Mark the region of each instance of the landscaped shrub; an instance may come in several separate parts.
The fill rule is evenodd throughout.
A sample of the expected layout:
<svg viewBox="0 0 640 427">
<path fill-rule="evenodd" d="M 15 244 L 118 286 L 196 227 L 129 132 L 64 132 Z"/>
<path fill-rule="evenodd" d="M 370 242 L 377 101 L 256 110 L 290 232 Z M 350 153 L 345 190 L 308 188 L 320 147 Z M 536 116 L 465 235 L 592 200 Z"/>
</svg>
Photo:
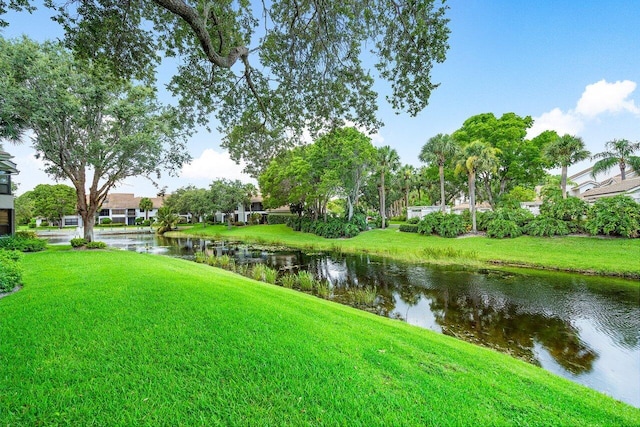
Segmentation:
<svg viewBox="0 0 640 427">
<path fill-rule="evenodd" d="M 554 218 L 543 215 L 540 215 L 526 225 L 524 230 L 526 234 L 533 236 L 547 237 L 559 235 L 559 236 L 571 233 L 567 222 Z"/>
<path fill-rule="evenodd" d="M 107 246 L 105 242 L 97 241 L 87 242 L 86 247 L 88 249 L 105 249 Z"/>
<path fill-rule="evenodd" d="M 17 286 L 21 284 L 22 278 L 22 267 L 20 263 L 22 255 L 20 252 L 12 250 L 0 250 L 0 292 L 8 292 L 12 290 Z"/>
<path fill-rule="evenodd" d="M 418 232 L 421 234 L 425 234 L 429 235 L 438 232 L 436 231 L 441 223 L 444 216 L 443 212 L 433 212 L 423 217 L 421 221 L 418 224 Z"/>
<path fill-rule="evenodd" d="M 31 228 L 36 228 L 36 220 L 34 219 L 30 219 L 32 220 L 28 223 L 28 227 Z"/>
<path fill-rule="evenodd" d="M 558 198 L 549 199 L 544 201 L 540 208 L 541 215 L 565 221 L 571 232 L 578 232 L 583 231 L 584 218 L 588 212 L 588 207 L 585 201 L 576 197 L 567 197 L 566 199 Z"/>
<path fill-rule="evenodd" d="M 45 249 L 47 244 L 46 240 L 37 238 L 24 238 L 17 236 L 6 237 L 0 238 L 0 249 L 12 250 L 16 250 L 22 252 L 36 252 L 41 251 Z"/>
<path fill-rule="evenodd" d="M 529 210 L 518 207 L 502 207 L 493 211 L 483 212 L 481 220 L 483 224 L 483 228 L 488 231 L 488 229 L 491 223 L 496 220 L 501 220 L 512 221 L 519 227 L 525 227 L 530 221 L 534 219 L 534 215 Z"/>
<path fill-rule="evenodd" d="M 589 211 L 585 227 L 588 232 L 593 235 L 599 234 L 610 235 L 616 235 L 630 238 L 634 238 L 640 236 L 640 205 L 628 196 L 621 195 L 613 197 L 598 199 Z"/>
<path fill-rule="evenodd" d="M 418 225 L 416 224 L 403 224 L 399 226 L 399 229 L 401 232 L 418 233 Z"/>
<path fill-rule="evenodd" d="M 354 225 L 358 228 L 359 231 L 363 231 L 367 230 L 368 225 L 367 222 L 367 218 L 365 214 L 361 212 L 358 212 L 353 215 L 351 220 L 350 223 Z"/>
<path fill-rule="evenodd" d="M 487 230 L 487 236 L 493 238 L 502 238 L 509 237 L 513 238 L 522 235 L 522 229 L 515 221 L 503 219 L 495 219 L 489 223 Z"/>
<path fill-rule="evenodd" d="M 71 246 L 74 248 L 82 247 L 83 246 L 87 245 L 87 240 L 83 238 L 72 238 L 70 242 Z"/>
<path fill-rule="evenodd" d="M 463 218 L 459 215 L 455 214 L 444 214 L 441 222 L 439 226 L 436 231 L 441 237 L 452 238 L 456 237 L 465 233 L 466 229 Z"/>
<path fill-rule="evenodd" d="M 417 225 L 420 221 L 420 218 L 416 217 L 414 217 L 407 220 L 408 225 L 409 224 Z"/>
<path fill-rule="evenodd" d="M 103 218 L 100 220 L 100 224 L 103 225 L 109 225 L 113 222 L 111 218 Z"/>
<path fill-rule="evenodd" d="M 249 221 L 249 225 L 253 225 L 260 224 L 262 220 L 262 215 L 259 213 L 254 213 L 250 214 L 248 219 Z"/>
<path fill-rule="evenodd" d="M 37 234 L 35 231 L 31 230 L 20 230 L 15 232 L 14 236 L 18 238 L 29 239 L 37 239 Z"/>
<path fill-rule="evenodd" d="M 297 218 L 297 215 L 287 214 L 270 214 L 268 215 L 267 216 L 267 222 L 269 225 L 282 224 L 288 224 L 288 221 L 294 218 Z"/>
</svg>

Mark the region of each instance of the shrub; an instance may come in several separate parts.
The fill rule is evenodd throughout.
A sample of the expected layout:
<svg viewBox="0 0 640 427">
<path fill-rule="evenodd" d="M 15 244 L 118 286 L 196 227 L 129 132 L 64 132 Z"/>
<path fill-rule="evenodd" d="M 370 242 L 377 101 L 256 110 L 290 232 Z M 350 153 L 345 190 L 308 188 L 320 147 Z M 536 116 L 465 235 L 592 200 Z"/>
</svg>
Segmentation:
<svg viewBox="0 0 640 427">
<path fill-rule="evenodd" d="M 583 230 L 584 217 L 588 214 L 588 207 L 585 201 L 576 197 L 567 197 L 566 199 L 558 198 L 546 200 L 543 203 L 540 208 L 541 215 L 560 220 L 565 221 L 571 232 L 579 232 Z"/>
<path fill-rule="evenodd" d="M 483 213 L 481 220 L 484 229 L 488 231 L 488 229 L 491 223 L 496 220 L 505 220 L 514 222 L 517 226 L 522 227 L 526 226 L 530 221 L 534 219 L 534 215 L 529 210 L 519 207 L 515 208 L 511 207 L 503 207 L 495 210 Z"/>
<path fill-rule="evenodd" d="M 28 227 L 31 228 L 36 228 L 36 220 L 34 219 L 30 219 L 32 220 L 28 223 Z"/>
<path fill-rule="evenodd" d="M 250 214 L 248 219 L 249 221 L 249 225 L 253 225 L 260 224 L 262 220 L 262 215 L 259 213 L 254 213 Z"/>
<path fill-rule="evenodd" d="M 144 217 L 137 217 L 135 220 L 135 225 L 142 225 L 143 221 L 145 220 Z"/>
<path fill-rule="evenodd" d="M 420 221 L 420 218 L 416 217 L 414 217 L 407 220 L 408 225 L 409 224 L 417 225 Z"/>
<path fill-rule="evenodd" d="M 110 218 L 103 218 L 100 220 L 100 224 L 103 225 L 108 225 L 112 224 L 112 219 Z"/>
<path fill-rule="evenodd" d="M 329 282 L 325 280 L 319 280 L 321 281 L 316 281 L 316 291 L 318 296 L 326 299 L 330 297 L 331 293 L 331 286 Z"/>
<path fill-rule="evenodd" d="M 465 233 L 466 229 L 463 218 L 456 214 L 444 214 L 438 228 L 437 227 L 437 232 L 440 236 L 448 238 L 453 238 Z"/>
<path fill-rule="evenodd" d="M 487 236 L 493 238 L 502 238 L 509 237 L 513 238 L 522 235 L 522 229 L 515 221 L 503 219 L 496 219 L 489 223 L 487 230 Z"/>
<path fill-rule="evenodd" d="M 421 234 L 425 234 L 429 235 L 435 233 L 441 222 L 444 215 L 442 212 L 433 212 L 423 217 L 422 220 L 418 224 L 418 232 Z"/>
<path fill-rule="evenodd" d="M 359 231 L 363 231 L 367 230 L 367 218 L 365 214 L 360 212 L 354 214 L 350 222 L 351 224 L 355 225 L 358 229 Z"/>
<path fill-rule="evenodd" d="M 267 283 L 271 284 L 275 284 L 277 280 L 278 271 L 277 270 L 272 268 L 266 267 L 264 270 L 263 276 L 263 280 Z"/>
<path fill-rule="evenodd" d="M 141 223 L 141 225 L 147 227 L 145 226 L 150 226 L 152 221 L 151 219 L 146 219 L 148 220 L 143 220 Z"/>
<path fill-rule="evenodd" d="M 22 256 L 21 252 L 10 250 L 0 250 L 0 292 L 8 292 L 12 290 L 17 286 L 21 284 L 22 278 L 22 267 L 20 263 Z"/>
<path fill-rule="evenodd" d="M 418 225 L 416 224 L 403 224 L 399 226 L 399 229 L 401 232 L 418 233 Z"/>
<path fill-rule="evenodd" d="M 94 241 L 87 243 L 86 246 L 87 249 L 105 249 L 107 246 L 105 242 L 97 241 Z"/>
<path fill-rule="evenodd" d="M 14 236 L 18 238 L 29 239 L 37 239 L 37 234 L 35 231 L 31 230 L 20 230 L 15 232 Z"/>
<path fill-rule="evenodd" d="M 296 275 L 292 274 L 286 274 L 282 276 L 279 278 L 280 285 L 286 288 L 293 288 L 296 283 L 297 283 L 297 279 Z"/>
<path fill-rule="evenodd" d="M 589 211 L 585 227 L 588 232 L 593 235 L 599 234 L 610 235 L 616 235 L 630 238 L 634 238 L 640 236 L 640 204 L 636 203 L 632 198 L 622 195 L 612 197 L 598 199 Z"/>
<path fill-rule="evenodd" d="M 72 238 L 70 242 L 71 246 L 74 248 L 82 247 L 83 246 L 87 245 L 87 240 L 83 238 Z"/>
<path fill-rule="evenodd" d="M 547 237 L 559 235 L 566 235 L 570 233 L 570 230 L 566 222 L 561 220 L 543 215 L 539 215 L 526 226 L 524 232 L 532 236 L 547 236 Z"/>
<path fill-rule="evenodd" d="M 297 218 L 297 216 L 296 215 L 288 214 L 270 214 L 268 215 L 267 216 L 267 222 L 269 225 L 282 224 L 288 224 L 288 221 L 292 219 L 293 218 Z"/>
<path fill-rule="evenodd" d="M 36 252 L 41 251 L 45 249 L 47 244 L 46 240 L 37 238 L 23 238 L 16 236 L 11 236 L 7 237 L 0 238 L 0 249 L 12 250 L 16 250 L 22 252 Z"/>
</svg>

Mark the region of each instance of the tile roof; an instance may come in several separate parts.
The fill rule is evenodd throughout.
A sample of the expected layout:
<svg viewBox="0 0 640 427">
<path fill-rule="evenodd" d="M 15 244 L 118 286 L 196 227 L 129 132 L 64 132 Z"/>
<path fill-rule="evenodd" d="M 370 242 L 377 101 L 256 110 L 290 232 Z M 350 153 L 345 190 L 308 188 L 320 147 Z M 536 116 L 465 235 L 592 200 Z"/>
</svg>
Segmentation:
<svg viewBox="0 0 640 427">
<path fill-rule="evenodd" d="M 105 209 L 122 208 L 134 209 L 133 208 L 139 209 L 140 202 L 143 197 L 137 197 L 132 193 L 112 193 L 107 196 L 105 201 L 101 207 Z M 164 202 L 163 198 L 159 197 L 149 197 L 153 204 L 154 210 L 163 206 Z"/>
<path fill-rule="evenodd" d="M 595 196 L 600 196 L 622 194 L 634 189 L 640 187 L 640 178 L 633 178 L 603 186 L 590 189 L 581 194 L 581 198 L 589 198 Z"/>
</svg>

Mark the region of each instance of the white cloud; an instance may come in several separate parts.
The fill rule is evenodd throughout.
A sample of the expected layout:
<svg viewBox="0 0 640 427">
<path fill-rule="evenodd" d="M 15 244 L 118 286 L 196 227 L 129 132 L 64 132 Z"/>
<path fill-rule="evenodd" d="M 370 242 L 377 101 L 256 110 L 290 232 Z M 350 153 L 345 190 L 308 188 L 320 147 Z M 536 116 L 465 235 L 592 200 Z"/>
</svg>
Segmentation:
<svg viewBox="0 0 640 427">
<path fill-rule="evenodd" d="M 229 156 L 227 152 L 218 152 L 212 149 L 205 149 L 199 157 L 192 160 L 190 163 L 183 166 L 180 177 L 186 179 L 201 180 L 213 180 L 221 178 L 236 179 L 246 182 L 253 182 L 254 180 L 248 175 L 243 173 L 244 163 L 236 164 Z"/>
<path fill-rule="evenodd" d="M 534 123 L 527 133 L 527 138 L 532 138 L 547 130 L 554 130 L 560 135 L 569 134 L 574 135 L 580 132 L 583 128 L 584 124 L 580 117 L 574 114 L 570 111 L 566 113 L 562 112 L 558 107 L 549 112 L 545 113 L 538 117 L 534 118 Z"/>
<path fill-rule="evenodd" d="M 584 128 L 586 123 L 596 119 L 599 115 L 607 113 L 611 114 L 628 112 L 633 114 L 640 115 L 640 110 L 633 99 L 628 99 L 638 86 L 635 82 L 627 80 L 609 83 L 604 79 L 595 83 L 587 85 L 576 105 L 576 109 L 563 112 L 559 107 L 534 118 L 534 124 L 527 133 L 528 138 L 534 137 L 546 130 L 554 130 L 561 135 L 565 134 L 576 135 Z"/>
<path fill-rule="evenodd" d="M 637 86 L 635 82 L 627 80 L 609 83 L 604 79 L 596 83 L 587 85 L 576 107 L 575 112 L 589 118 L 593 118 L 598 115 L 604 113 L 617 113 L 626 111 L 635 114 L 640 114 L 640 110 L 632 99 L 627 99 L 635 90 Z"/>
</svg>

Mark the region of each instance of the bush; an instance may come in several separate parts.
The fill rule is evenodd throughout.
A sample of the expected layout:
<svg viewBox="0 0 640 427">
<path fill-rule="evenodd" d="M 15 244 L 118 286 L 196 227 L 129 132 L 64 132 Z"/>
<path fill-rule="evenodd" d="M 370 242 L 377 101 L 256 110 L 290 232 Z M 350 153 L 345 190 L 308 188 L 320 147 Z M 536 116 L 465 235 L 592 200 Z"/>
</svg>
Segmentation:
<svg viewBox="0 0 640 427">
<path fill-rule="evenodd" d="M 420 218 L 416 217 L 406 220 L 408 224 L 416 225 L 420 222 Z"/>
<path fill-rule="evenodd" d="M 103 225 L 107 225 L 112 224 L 112 219 L 110 218 L 103 218 L 100 220 L 100 224 Z"/>
<path fill-rule="evenodd" d="M 0 292 L 8 292 L 13 290 L 17 286 L 21 284 L 22 278 L 22 267 L 20 263 L 22 256 L 21 252 L 10 250 L 0 250 Z"/>
<path fill-rule="evenodd" d="M 250 214 L 248 219 L 249 225 L 253 225 L 260 224 L 262 220 L 262 215 L 259 213 L 253 213 L 251 214 Z"/>
<path fill-rule="evenodd" d="M 107 247 L 106 243 L 99 241 L 98 241 L 87 242 L 86 247 L 88 249 L 104 249 Z"/>
<path fill-rule="evenodd" d="M 0 238 L 0 249 L 12 250 L 16 250 L 22 252 L 36 252 L 41 251 L 45 249 L 47 244 L 46 240 L 42 239 L 34 238 L 24 238 L 16 236 L 6 237 Z"/>
<path fill-rule="evenodd" d="M 561 220 L 543 215 L 539 215 L 526 226 L 524 232 L 532 236 L 541 236 L 539 237 L 547 236 L 547 237 L 559 235 L 566 235 L 570 233 L 570 230 L 566 222 Z"/>
<path fill-rule="evenodd" d="M 87 240 L 83 238 L 72 238 L 70 242 L 71 246 L 74 248 L 82 247 L 83 246 L 87 245 Z"/>
<path fill-rule="evenodd" d="M 145 220 L 144 219 L 141 223 L 141 225 L 146 227 L 151 225 L 151 220 L 149 219 Z"/>
<path fill-rule="evenodd" d="M 425 234 L 429 235 L 435 233 L 441 222 L 444 215 L 442 212 L 433 212 L 423 217 L 421 221 L 418 224 L 418 232 L 421 234 Z"/>
<path fill-rule="evenodd" d="M 288 224 L 288 222 L 292 219 L 297 219 L 297 215 L 287 214 L 270 214 L 268 215 L 267 216 L 267 222 L 269 225 L 282 224 Z"/>
<path fill-rule="evenodd" d="M 552 199 L 544 201 L 540 208 L 541 215 L 560 220 L 565 221 L 571 232 L 579 232 L 583 230 L 584 217 L 588 214 L 588 207 L 585 201 L 576 197 L 568 197 L 565 199 Z"/>
<path fill-rule="evenodd" d="M 443 237 L 450 238 L 456 237 L 465 233 L 466 229 L 465 224 L 463 219 L 460 215 L 454 214 L 444 214 L 441 222 L 437 230 L 438 234 Z"/>
<path fill-rule="evenodd" d="M 522 235 L 522 229 L 515 221 L 503 219 L 496 219 L 489 223 L 487 230 L 487 236 L 493 238 L 502 238 L 509 237 L 513 238 Z"/>
<path fill-rule="evenodd" d="M 501 220 L 512 221 L 519 227 L 525 227 L 530 221 L 534 219 L 534 215 L 529 210 L 519 207 L 515 208 L 511 207 L 503 207 L 495 210 L 483 213 L 481 220 L 483 224 L 483 229 L 488 230 L 491 223 L 496 220 Z"/>
<path fill-rule="evenodd" d="M 143 221 L 144 221 L 144 217 L 137 217 L 135 220 L 135 225 L 142 225 Z"/>
<path fill-rule="evenodd" d="M 29 230 L 20 230 L 15 232 L 14 236 L 18 238 L 29 239 L 37 239 L 37 234 L 35 231 Z"/>
<path fill-rule="evenodd" d="M 365 214 L 360 212 L 354 214 L 350 222 L 350 223 L 355 225 L 358 229 L 359 231 L 363 231 L 367 230 L 367 218 Z"/>
<path fill-rule="evenodd" d="M 28 228 L 36 228 L 36 221 L 35 219 L 31 219 L 31 220 L 28 224 Z"/>
<path fill-rule="evenodd" d="M 640 204 L 636 203 L 632 198 L 622 195 L 612 197 L 598 199 L 589 211 L 585 227 L 588 232 L 593 235 L 599 234 L 610 235 L 616 235 L 630 238 L 634 238 L 640 236 Z"/>
<path fill-rule="evenodd" d="M 402 232 L 414 233 L 418 233 L 418 225 L 416 224 L 403 224 L 399 226 L 399 230 Z"/>
</svg>

